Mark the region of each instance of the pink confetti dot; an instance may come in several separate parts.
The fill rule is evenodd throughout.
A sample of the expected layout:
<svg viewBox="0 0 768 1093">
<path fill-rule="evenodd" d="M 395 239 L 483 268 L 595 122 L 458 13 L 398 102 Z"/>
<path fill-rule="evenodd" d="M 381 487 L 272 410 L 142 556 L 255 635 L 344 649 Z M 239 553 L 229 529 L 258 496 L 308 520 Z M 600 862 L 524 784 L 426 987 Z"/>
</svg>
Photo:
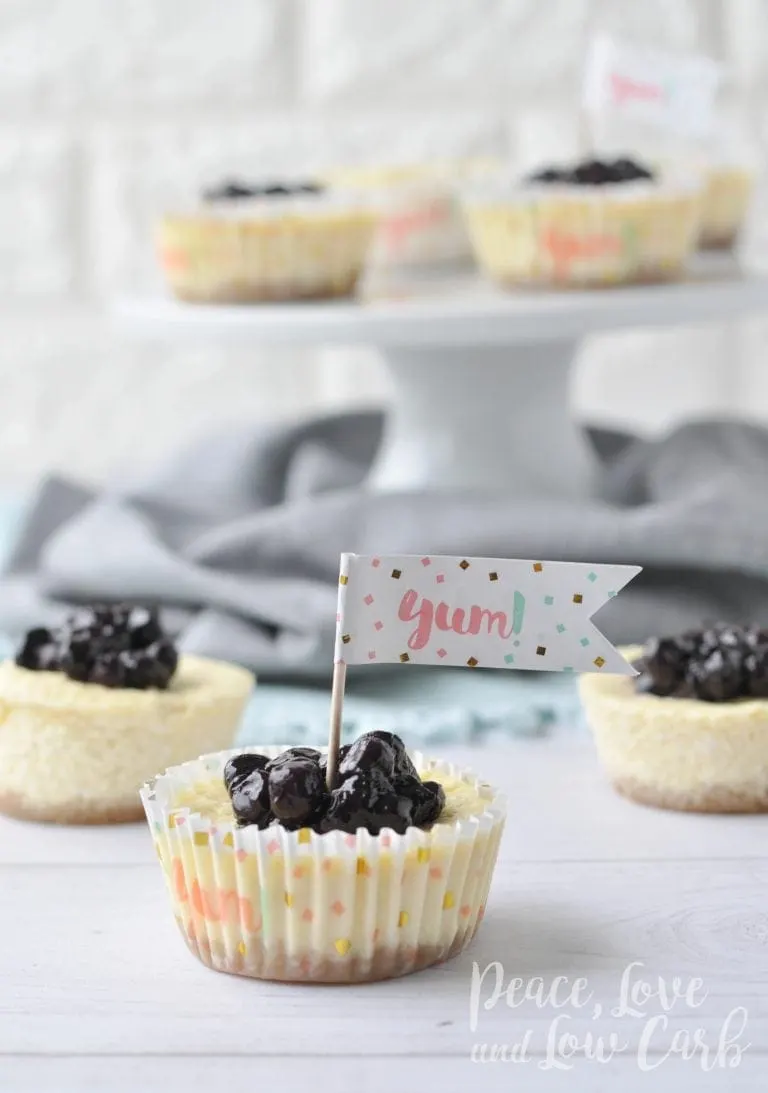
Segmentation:
<svg viewBox="0 0 768 1093">
<path fill-rule="evenodd" d="M 437 583 L 444 583 L 445 579 L 445 575 L 441 573 L 437 575 L 436 579 Z"/>
<path fill-rule="evenodd" d="M 307 922 L 311 922 L 313 919 L 313 912 L 311 908 L 307 908 L 302 912 L 302 916 L 303 921 Z"/>
<path fill-rule="evenodd" d="M 371 566 L 377 569 L 380 565 L 380 560 L 378 557 L 374 557 L 371 561 Z"/>
<path fill-rule="evenodd" d="M 437 650 L 437 655 L 442 658 L 443 658 L 447 655 L 447 651 L 443 648 L 441 648 Z"/>
<path fill-rule="evenodd" d="M 248 857 L 247 852 L 243 849 L 238 849 L 236 852 L 236 856 L 238 863 L 243 861 Z"/>
<path fill-rule="evenodd" d="M 376 658 L 376 653 L 373 649 L 368 652 L 368 659 L 371 660 L 375 660 Z"/>
<path fill-rule="evenodd" d="M 340 917 L 344 914 L 346 909 L 344 904 L 340 900 L 336 900 L 331 906 L 331 910 L 335 914 Z"/>
<path fill-rule="evenodd" d="M 374 597 L 370 594 L 369 594 L 364 597 L 364 602 L 367 606 L 368 605 L 372 604 L 374 601 Z"/>
<path fill-rule="evenodd" d="M 341 621 L 341 615 L 342 614 L 338 613 L 336 615 L 336 621 L 337 623 Z"/>
<path fill-rule="evenodd" d="M 270 856 L 278 851 L 280 847 L 279 841 L 273 839 L 268 843 L 266 848 Z"/>
<path fill-rule="evenodd" d="M 379 620 L 377 620 L 374 624 L 375 629 L 378 631 L 382 630 L 384 623 Z"/>
<path fill-rule="evenodd" d="M 432 564 L 431 563 L 431 559 L 429 557 L 425 557 L 421 559 L 421 562 L 422 566 L 427 567 Z"/>
<path fill-rule="evenodd" d="M 351 834 L 347 834 L 344 839 L 347 846 L 351 847 L 355 847 L 357 841 L 355 835 Z"/>
</svg>

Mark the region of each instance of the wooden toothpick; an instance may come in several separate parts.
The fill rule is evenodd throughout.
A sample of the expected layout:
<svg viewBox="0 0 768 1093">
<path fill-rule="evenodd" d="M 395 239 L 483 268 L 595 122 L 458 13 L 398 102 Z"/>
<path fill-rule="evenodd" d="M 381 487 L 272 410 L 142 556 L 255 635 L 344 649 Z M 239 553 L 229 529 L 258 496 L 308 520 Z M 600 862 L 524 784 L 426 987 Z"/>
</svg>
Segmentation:
<svg viewBox="0 0 768 1093">
<path fill-rule="evenodd" d="M 337 661 L 334 665 L 332 682 L 331 703 L 326 778 L 328 790 L 333 791 L 337 778 L 341 735 L 346 673 L 346 664 L 342 661 Z"/>
</svg>

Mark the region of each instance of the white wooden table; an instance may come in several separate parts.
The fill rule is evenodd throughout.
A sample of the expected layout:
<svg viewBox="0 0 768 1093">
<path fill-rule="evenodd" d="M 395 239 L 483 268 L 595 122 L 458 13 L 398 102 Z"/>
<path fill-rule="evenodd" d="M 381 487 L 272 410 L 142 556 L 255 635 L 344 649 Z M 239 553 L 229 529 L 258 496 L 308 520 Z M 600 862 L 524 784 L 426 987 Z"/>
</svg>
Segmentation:
<svg viewBox="0 0 768 1093">
<path fill-rule="evenodd" d="M 485 921 L 469 953 L 444 966 L 396 981 L 362 987 L 293 987 L 228 977 L 206 970 L 189 955 L 176 931 L 148 834 L 141 825 L 109 830 L 49 830 L 8 822 L 0 823 L 0 1088 L 3 1093 L 82 1093 L 86 1091 L 264 1090 L 298 1091 L 325 1081 L 336 1091 L 490 1090 L 677 1090 L 765 1090 L 768 1082 L 768 817 L 696 817 L 646 810 L 616 798 L 605 784 L 587 738 L 555 737 L 443 751 L 503 786 L 510 798 L 510 817 Z M 698 1028 L 715 1063 L 718 1041 L 728 1030 L 745 1051 L 737 1066 L 703 1070 L 701 1058 L 665 1057 L 680 1029 L 692 1040 Z M 483 980 L 476 1030 L 470 1028 L 470 995 L 474 962 L 481 972 L 496 961 L 503 965 L 502 990 L 518 977 L 512 1000 L 539 987 L 551 997 L 508 1007 L 503 993 L 489 1010 L 495 970 Z M 618 1049 L 609 1063 L 548 1053 L 548 1041 L 568 1031 L 580 1040 L 618 1037 Z M 630 977 L 653 985 L 657 996 L 635 1007 L 643 1016 L 616 1016 L 623 976 L 631 963 Z M 518 1045 L 528 1040 L 527 1058 L 520 1062 L 472 1062 L 473 1044 Z M 666 990 L 689 994 L 673 1004 L 664 1030 L 659 975 Z M 743 1006 L 747 1025 L 739 1034 Z"/>
</svg>

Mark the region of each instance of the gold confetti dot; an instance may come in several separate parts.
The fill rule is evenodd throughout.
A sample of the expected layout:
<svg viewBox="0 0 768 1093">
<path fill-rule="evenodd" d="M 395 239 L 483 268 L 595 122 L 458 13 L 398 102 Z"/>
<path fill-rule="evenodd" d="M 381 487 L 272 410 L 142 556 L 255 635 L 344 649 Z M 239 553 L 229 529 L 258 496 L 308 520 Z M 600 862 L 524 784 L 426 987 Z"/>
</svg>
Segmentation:
<svg viewBox="0 0 768 1093">
<path fill-rule="evenodd" d="M 233 834 L 230 832 L 224 836 L 223 840 L 223 844 L 229 848 L 233 848 L 234 844 L 234 839 Z"/>
<path fill-rule="evenodd" d="M 344 938 L 334 941 L 334 946 L 339 955 L 346 956 L 349 952 L 351 948 L 351 940 Z"/>
<path fill-rule="evenodd" d="M 370 871 L 366 857 L 357 857 L 356 870 L 357 875 L 364 876 L 369 875 Z"/>
<path fill-rule="evenodd" d="M 470 563 L 465 559 L 459 563 L 459 568 L 466 571 L 470 566 Z"/>
<path fill-rule="evenodd" d="M 533 564 L 533 571 L 537 573 L 538 573 L 542 572 L 543 568 L 543 564 L 541 562 L 537 562 Z"/>
<path fill-rule="evenodd" d="M 311 839 L 311 829 L 307 828 L 303 828 L 298 831 L 298 844 L 306 844 L 310 843 Z"/>
<path fill-rule="evenodd" d="M 599 656 L 594 660 L 595 667 L 601 668 L 605 665 L 605 661 L 603 657 Z"/>
<path fill-rule="evenodd" d="M 472 657 L 470 657 L 467 661 L 467 665 L 471 667 L 473 667 L 477 666 L 478 662 L 476 658 Z"/>
<path fill-rule="evenodd" d="M 341 575 L 339 579 L 339 584 L 343 585 L 347 585 L 348 581 L 348 577 L 345 575 Z"/>
<path fill-rule="evenodd" d="M 407 925 L 409 920 L 409 914 L 405 911 L 401 911 L 398 918 L 398 927 L 403 927 Z"/>
<path fill-rule="evenodd" d="M 442 906 L 444 910 L 448 910 L 453 908 L 455 904 L 455 900 L 454 895 L 452 891 L 447 891 L 444 896 Z"/>
<path fill-rule="evenodd" d="M 348 644 L 351 640 L 351 636 L 348 634 L 346 634 L 342 636 L 342 641 L 344 644 Z"/>
<path fill-rule="evenodd" d="M 572 598 L 572 602 L 576 604 L 583 604 L 583 596 L 579 593 L 575 593 Z"/>
<path fill-rule="evenodd" d="M 399 658 L 402 663 L 404 663 L 409 662 L 410 658 L 408 653 L 402 653 Z"/>
<path fill-rule="evenodd" d="M 193 838 L 194 845 L 199 846 L 207 846 L 210 840 L 209 833 L 205 832 L 195 832 Z"/>
<path fill-rule="evenodd" d="M 237 947 L 238 951 L 241 955 L 245 955 L 246 951 L 246 945 L 244 941 L 240 941 Z"/>
<path fill-rule="evenodd" d="M 294 902 L 294 898 L 292 894 L 285 892 L 284 895 L 284 899 L 285 903 L 288 908 L 292 907 Z"/>
<path fill-rule="evenodd" d="M 494 571 L 493 571 L 489 573 L 489 580 L 493 582 L 498 581 L 498 573 Z"/>
<path fill-rule="evenodd" d="M 399 579 L 401 576 L 401 570 L 397 569 L 393 569 L 391 573 L 391 577 L 394 579 Z"/>
<path fill-rule="evenodd" d="M 429 848 L 419 847 L 417 850 L 417 861 L 420 863 L 424 863 L 430 860 L 431 852 Z"/>
<path fill-rule="evenodd" d="M 546 655 L 546 647 L 544 646 L 539 645 L 536 649 L 536 653 L 537 655 L 542 656 Z"/>
</svg>

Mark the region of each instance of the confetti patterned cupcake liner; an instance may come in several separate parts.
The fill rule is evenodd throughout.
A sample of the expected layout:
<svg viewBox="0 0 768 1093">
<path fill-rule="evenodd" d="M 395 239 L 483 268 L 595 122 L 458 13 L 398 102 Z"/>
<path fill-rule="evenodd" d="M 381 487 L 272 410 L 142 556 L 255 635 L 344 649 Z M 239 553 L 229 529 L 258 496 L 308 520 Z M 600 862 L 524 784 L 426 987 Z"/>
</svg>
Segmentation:
<svg viewBox="0 0 768 1093">
<path fill-rule="evenodd" d="M 158 228 L 156 242 L 158 260 L 171 292 L 183 301 L 205 303 L 237 303 L 343 297 L 353 294 L 365 264 L 377 220 L 373 211 L 362 208 L 339 209 L 333 208 L 285 210 L 281 216 L 259 206 L 221 213 L 202 210 L 196 214 L 165 216 Z"/>
<path fill-rule="evenodd" d="M 318 835 L 308 829 L 290 832 L 278 826 L 260 830 L 215 822 L 189 809 L 174 807 L 181 791 L 207 780 L 221 778 L 227 758 L 246 749 L 273 757 L 285 749 L 286 745 L 224 751 L 170 769 L 142 788 L 142 799 L 179 930 L 192 953 L 214 970 L 264 979 L 305 982 L 367 982 L 403 975 L 456 955 L 471 941 L 483 917 L 506 815 L 505 798 L 467 771 L 413 754 L 418 770 L 438 769 L 471 784 L 487 803 L 481 814 L 423 830 L 411 827 L 403 836 L 389 830 L 375 836 L 360 828 L 355 835 L 336 832 Z"/>
<path fill-rule="evenodd" d="M 701 212 L 701 186 L 657 186 L 627 184 L 597 188 L 594 193 L 578 187 L 524 188 L 501 193 L 466 198 L 464 215 L 478 264 L 491 279 L 503 286 L 604 287 L 611 285 L 676 280 L 683 276 L 697 243 Z"/>
</svg>

